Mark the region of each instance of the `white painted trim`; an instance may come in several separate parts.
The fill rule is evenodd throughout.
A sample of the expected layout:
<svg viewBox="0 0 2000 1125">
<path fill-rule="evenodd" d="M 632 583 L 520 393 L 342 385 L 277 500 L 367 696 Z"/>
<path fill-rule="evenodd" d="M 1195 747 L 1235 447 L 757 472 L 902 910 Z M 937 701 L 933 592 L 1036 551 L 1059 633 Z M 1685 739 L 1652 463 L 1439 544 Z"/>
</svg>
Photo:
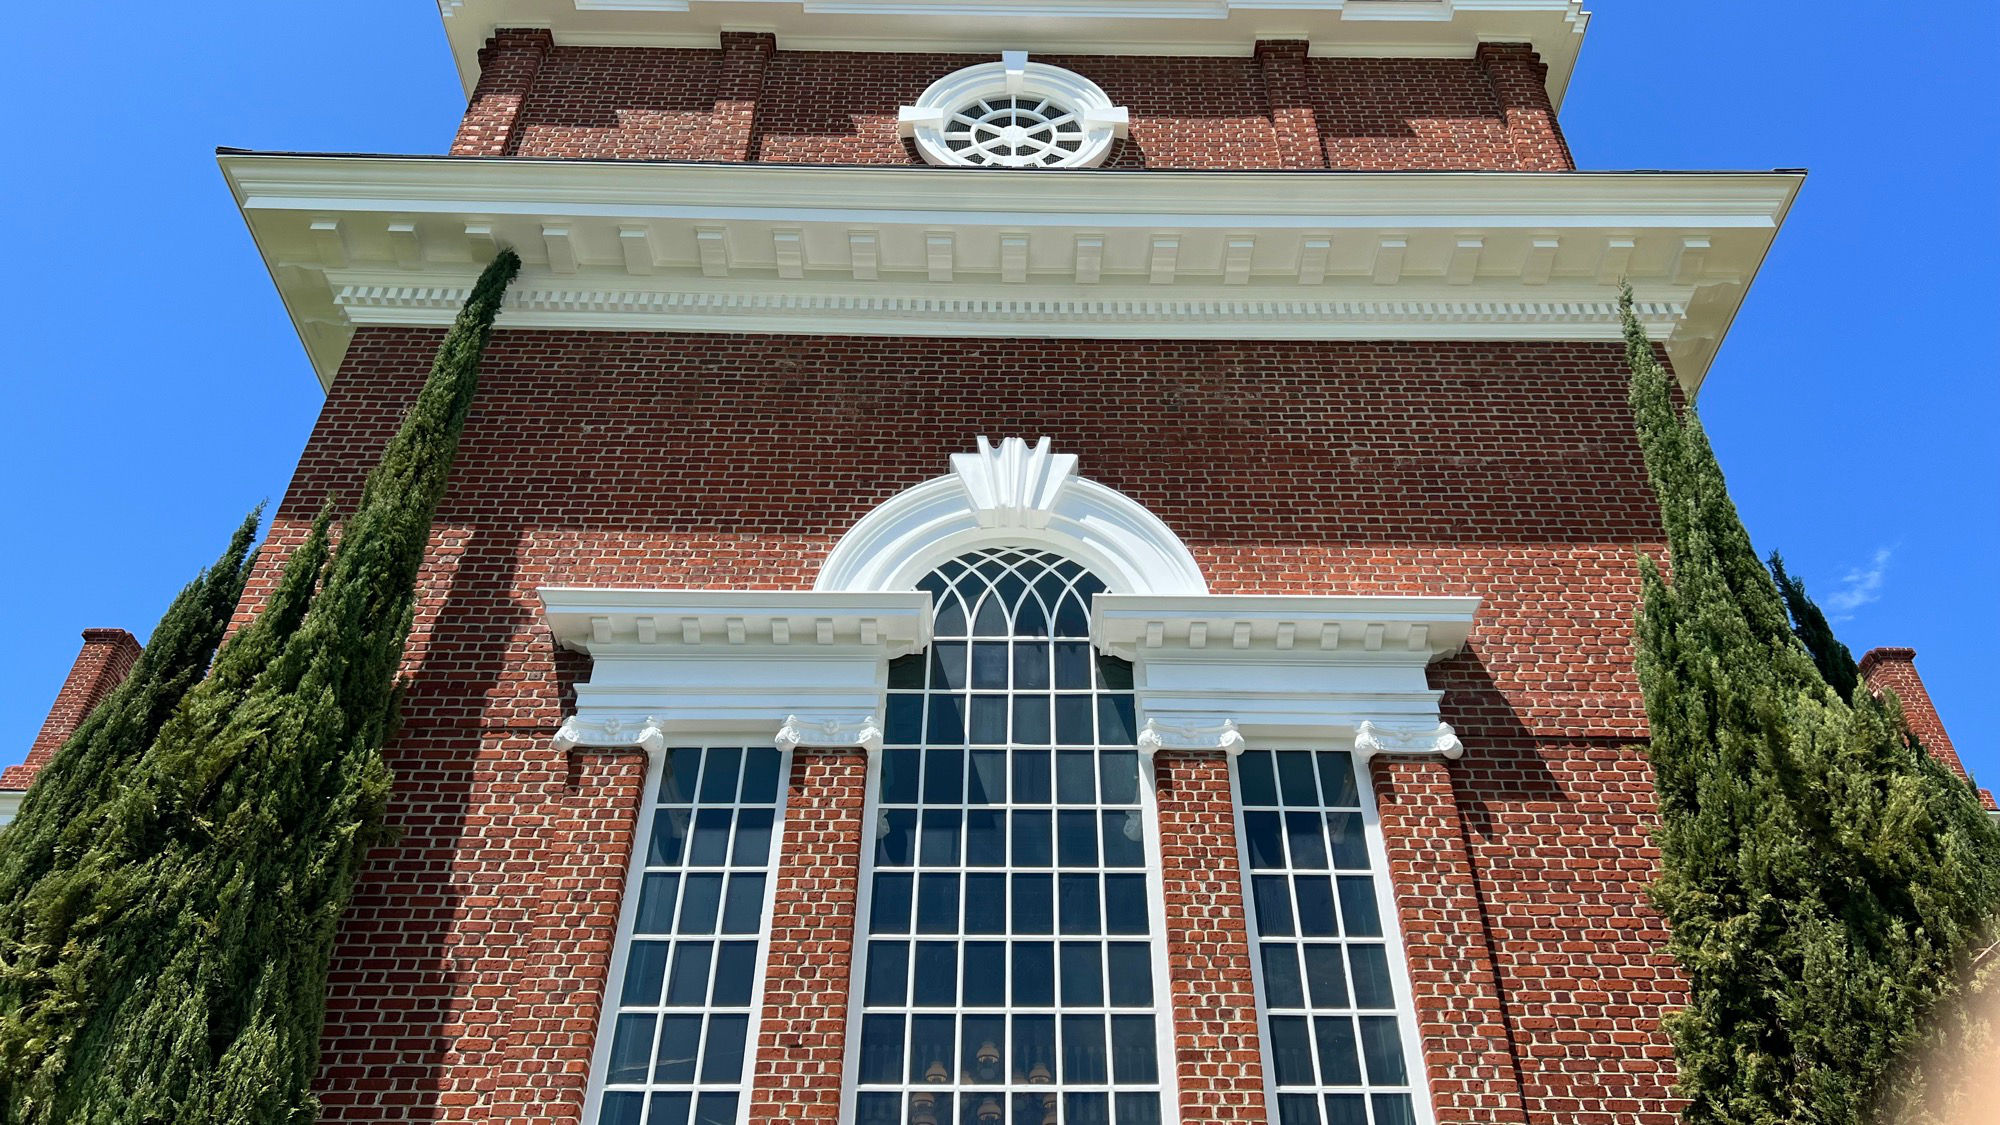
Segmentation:
<svg viewBox="0 0 2000 1125">
<path fill-rule="evenodd" d="M 357 324 L 448 324 L 494 246 L 517 247 L 525 263 L 499 318 L 503 328 L 1156 339 L 1617 339 L 1612 254 L 1633 283 L 1648 331 L 1667 345 L 1686 388 L 1696 390 L 1801 183 L 1798 174 L 1253 173 L 1035 169 L 870 168 L 225 154 L 222 167 L 322 380 L 330 383 Z M 1397 247 L 1397 269 L 1378 261 L 1384 244 Z M 554 258 L 547 228 L 566 231 Z"/>
<path fill-rule="evenodd" d="M 11 823 L 18 817 L 25 790 L 0 790 L 0 829 Z"/>
<path fill-rule="evenodd" d="M 1026 52 L 1008 50 L 1000 60 L 962 68 L 937 80 L 911 105 L 899 108 L 899 127 L 903 136 L 913 139 L 920 154 L 932 165 L 971 167 L 1006 167 L 1029 166 L 1002 154 L 985 161 L 969 159 L 968 150 L 955 148 L 948 142 L 953 117 L 985 98 L 1046 98 L 1059 110 L 1078 119 L 1078 148 L 1050 166 L 1034 160 L 1036 167 L 1098 168 L 1110 154 L 1114 141 L 1127 136 L 1128 110 L 1115 104 L 1102 88 L 1081 74 L 1051 65 L 1029 61 Z"/>
<path fill-rule="evenodd" d="M 866 592 L 908 590 L 938 565 L 977 546 L 997 543 L 1044 548 L 1070 558 L 1097 575 L 1110 589 L 1127 593 L 1206 593 L 1207 585 L 1190 551 L 1163 521 L 1123 493 L 1077 476 L 1074 456 L 1051 454 L 1046 436 L 1031 448 L 1019 438 L 1007 438 L 997 446 L 981 436 L 978 453 L 953 455 L 953 473 L 915 486 L 878 505 L 844 534 L 821 566 L 814 590 Z"/>
</svg>

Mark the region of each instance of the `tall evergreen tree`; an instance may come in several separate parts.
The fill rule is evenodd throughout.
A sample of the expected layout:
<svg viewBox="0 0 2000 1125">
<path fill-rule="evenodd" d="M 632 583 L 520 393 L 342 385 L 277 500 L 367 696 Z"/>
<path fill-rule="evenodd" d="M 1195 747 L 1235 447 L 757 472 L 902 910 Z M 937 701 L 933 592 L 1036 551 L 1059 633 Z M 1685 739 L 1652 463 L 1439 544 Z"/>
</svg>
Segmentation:
<svg viewBox="0 0 2000 1125">
<path fill-rule="evenodd" d="M 1858 666 L 1849 649 L 1835 636 L 1825 615 L 1807 593 L 1803 580 L 1788 574 L 1780 555 L 1774 551 L 1767 562 L 1793 623 L 1793 632 L 1804 645 L 1822 676 L 1842 700 L 1851 700 L 1860 682 Z"/>
<path fill-rule="evenodd" d="M 12 1120 L 87 1125 L 196 1121 L 209 1125 L 304 1125 L 316 1116 L 311 1094 L 332 941 L 367 847 L 379 839 L 390 779 L 380 753 L 395 719 L 398 667 L 413 616 L 415 580 L 478 382 L 479 364 L 504 292 L 520 265 L 513 251 L 503 251 L 481 276 L 440 350 L 417 400 L 385 450 L 325 564 L 294 555 L 271 606 L 218 658 L 215 672 L 186 698 L 144 757 L 144 786 L 113 807 L 98 826 L 111 880 L 103 893 L 77 889 L 96 904 L 92 970 L 42 1008 L 41 1030 L 63 1040 L 7 1101 Z M 50 1029 L 50 1018 L 68 1019 L 68 1031 Z M 314 535 L 322 551 L 325 516 Z"/>
<path fill-rule="evenodd" d="M 24 1002 L 42 990 L 68 955 L 70 867 L 90 848 L 93 815 L 112 794 L 133 781 L 133 770 L 169 715 L 206 672 L 243 591 L 255 556 L 251 552 L 261 509 L 245 518 L 219 559 L 179 593 L 160 620 L 127 677 L 77 727 L 36 776 L 24 798 L 17 818 L 0 836 L 0 1026 L 16 1020 Z M 19 1041 L 0 1032 L 0 1071 L 8 1061 L 5 1048 Z"/>
<path fill-rule="evenodd" d="M 1778 589 L 1754 553 L 1697 418 L 1675 406 L 1671 381 L 1632 313 L 1629 289 L 1623 302 L 1632 408 L 1670 546 L 1672 583 L 1651 558 L 1642 558 L 1643 605 L 1638 624 L 1638 669 L 1651 731 L 1650 750 L 1661 818 L 1662 871 L 1652 896 L 1671 927 L 1670 947 L 1691 987 L 1686 1006 L 1667 1020 L 1691 1123 L 1858 1123 L 1870 1120 L 1896 1094 L 1898 1063 L 1925 1039 L 1930 1011 L 1953 988 L 2000 907 L 2000 834 L 1980 811 L 1973 791 L 1903 740 L 1893 705 L 1836 696 L 1791 631 Z"/>
</svg>

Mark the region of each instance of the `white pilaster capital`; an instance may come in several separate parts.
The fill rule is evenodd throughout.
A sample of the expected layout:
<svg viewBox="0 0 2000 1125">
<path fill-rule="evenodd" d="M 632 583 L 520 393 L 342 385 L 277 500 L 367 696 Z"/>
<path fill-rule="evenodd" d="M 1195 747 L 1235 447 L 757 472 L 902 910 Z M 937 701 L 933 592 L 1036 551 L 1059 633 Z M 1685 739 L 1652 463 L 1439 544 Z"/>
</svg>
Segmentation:
<svg viewBox="0 0 2000 1125">
<path fill-rule="evenodd" d="M 774 744 L 781 750 L 807 746 L 837 748 L 857 747 L 866 750 L 872 758 L 883 749 L 884 732 L 873 715 L 853 716 L 803 716 L 792 713 L 774 735 Z"/>
<path fill-rule="evenodd" d="M 1245 750 L 1246 740 L 1233 719 L 1219 718 L 1175 722 L 1149 718 L 1137 737 L 1136 744 L 1141 754 L 1150 760 L 1160 749 L 1199 751 L 1222 750 L 1232 757 Z"/>
<path fill-rule="evenodd" d="M 1433 755 L 1456 761 L 1463 755 L 1464 747 L 1451 725 L 1441 721 L 1434 725 L 1379 725 L 1366 719 L 1357 726 L 1354 741 L 1354 754 L 1364 762 L 1378 754 Z"/>
<path fill-rule="evenodd" d="M 634 724 L 614 717 L 594 720 L 572 715 L 563 721 L 553 739 L 556 749 L 566 751 L 582 746 L 614 747 L 635 746 L 654 754 L 663 753 L 667 745 L 667 733 L 659 721 L 649 715 L 643 723 Z"/>
</svg>

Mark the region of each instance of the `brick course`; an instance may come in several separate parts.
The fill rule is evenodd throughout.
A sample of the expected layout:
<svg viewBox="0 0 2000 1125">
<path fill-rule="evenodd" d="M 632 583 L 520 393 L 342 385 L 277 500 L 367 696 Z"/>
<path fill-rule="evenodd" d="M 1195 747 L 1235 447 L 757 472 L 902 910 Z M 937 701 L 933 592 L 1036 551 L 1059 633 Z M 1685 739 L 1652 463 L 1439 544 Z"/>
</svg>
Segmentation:
<svg viewBox="0 0 2000 1125">
<path fill-rule="evenodd" d="M 616 916 L 609 889 L 621 881 L 641 800 L 636 764 L 616 758 L 581 764 L 549 743 L 585 661 L 553 650 L 533 592 L 543 584 L 806 589 L 837 536 L 876 503 L 935 475 L 977 435 L 1050 437 L 1092 477 L 1147 504 L 1187 541 L 1217 592 L 1477 594 L 1486 599 L 1466 654 L 1432 668 L 1469 753 L 1457 764 L 1378 763 L 1376 773 L 1442 1121 L 1565 1121 L 1584 1111 L 1627 1125 L 1668 1125 L 1671 1064 L 1656 1019 L 1679 992 L 1641 888 L 1652 870 L 1650 778 L 1631 745 L 1646 729 L 1630 665 L 1637 549 L 1659 551 L 1657 517 L 1625 411 L 1622 355 L 1616 343 L 1368 343 L 948 340 L 506 331 L 497 333 L 421 582 L 404 722 L 388 756 L 398 778 L 391 816 L 403 839 L 372 859 L 337 953 L 323 1083 L 329 1121 L 500 1121 L 532 1101 L 540 1120 L 575 1120 Z M 785 949 L 773 948 L 770 1009 L 752 1098 L 776 1115 L 823 1119 L 837 1105 L 846 966 L 808 965 L 801 941 L 829 951 L 850 942 L 861 759 L 802 755 L 779 862 Z M 1172 988 L 1202 1004 L 1175 1012 L 1187 1120 L 1236 1120 L 1262 1096 L 1241 921 L 1227 918 L 1235 842 L 1216 819 L 1226 788 L 1220 759 L 1162 754 L 1160 772 L 1168 893 L 1191 904 L 1171 921 Z M 248 601 L 260 596 L 322 495 L 352 495 L 428 368 L 437 330 L 362 328 L 305 452 Z"/>
<path fill-rule="evenodd" d="M 896 134 L 897 110 L 946 73 L 992 59 L 988 55 L 782 51 L 768 34 L 728 33 L 720 49 L 553 46 L 542 31 L 501 31 L 483 53 L 485 68 L 452 152 L 460 155 L 884 165 L 922 164 L 912 145 Z M 1567 170 L 1574 168 L 1547 95 L 1544 65 L 1523 45 L 1485 45 L 1474 59 L 1310 58 L 1303 42 L 1272 41 L 1245 57 L 1033 56 L 1088 76 L 1131 112 L 1130 139 L 1116 146 L 1108 167 L 1206 169 L 1332 168 L 1346 170 Z"/>
</svg>

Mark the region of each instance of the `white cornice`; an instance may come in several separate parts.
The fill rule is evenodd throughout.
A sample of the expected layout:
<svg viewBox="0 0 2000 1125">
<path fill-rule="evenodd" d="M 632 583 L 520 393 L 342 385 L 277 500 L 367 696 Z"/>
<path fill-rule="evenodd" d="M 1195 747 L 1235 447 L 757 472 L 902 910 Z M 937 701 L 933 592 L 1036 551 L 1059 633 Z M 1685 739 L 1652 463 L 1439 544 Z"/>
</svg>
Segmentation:
<svg viewBox="0 0 2000 1125">
<path fill-rule="evenodd" d="M 1316 55 L 1469 57 L 1483 41 L 1530 42 L 1548 64 L 1550 96 L 1561 105 L 1590 17 L 1576 0 L 438 0 L 448 39 L 467 92 L 478 80 L 478 50 L 496 28 L 548 27 L 564 45 L 715 46 L 724 29 L 774 32 L 782 49 L 995 54 L 1005 49 L 1069 54 L 1248 55 L 1258 39 L 1307 39 Z"/>
<path fill-rule="evenodd" d="M 330 381 L 356 324 L 447 324 L 479 267 L 501 244 L 516 247 L 527 263 L 500 320 L 513 327 L 954 336 L 1309 339 L 1616 339 L 1615 282 L 1631 278 L 1649 329 L 1666 342 L 1686 387 L 1696 390 L 1802 179 L 1795 173 L 1372 173 L 1033 171 L 228 154 L 221 166 L 323 380 Z"/>
</svg>

